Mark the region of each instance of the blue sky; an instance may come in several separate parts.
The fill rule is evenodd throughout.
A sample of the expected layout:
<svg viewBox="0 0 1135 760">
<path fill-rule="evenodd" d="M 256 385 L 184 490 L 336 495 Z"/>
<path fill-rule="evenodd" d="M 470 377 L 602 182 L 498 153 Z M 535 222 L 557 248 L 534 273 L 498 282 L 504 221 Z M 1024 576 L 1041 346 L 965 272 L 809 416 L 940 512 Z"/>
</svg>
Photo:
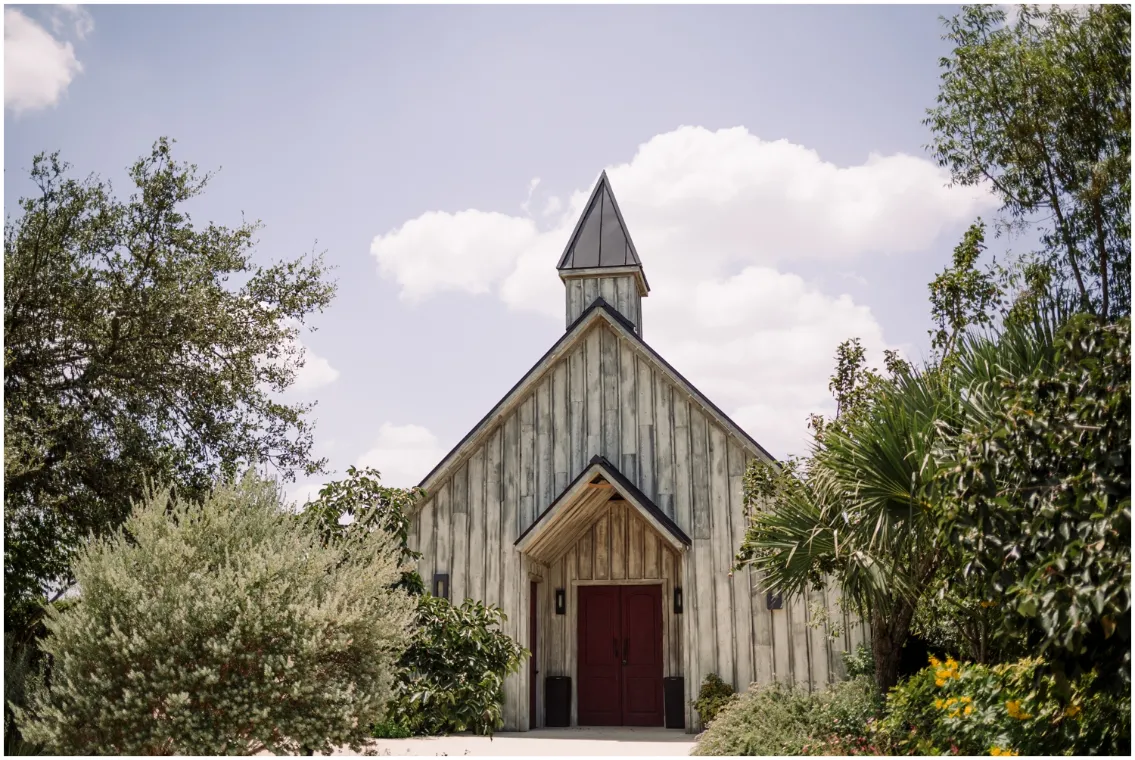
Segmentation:
<svg viewBox="0 0 1135 760">
<path fill-rule="evenodd" d="M 644 338 L 776 455 L 804 451 L 807 412 L 831 410 L 826 387 L 836 343 L 858 334 L 880 365 L 885 346 L 919 359 L 928 350 L 927 282 L 944 267 L 964 228 L 979 214 L 992 219 L 997 204 L 981 190 L 952 188 L 922 148 L 930 139 L 921 119 L 937 93 L 938 58 L 949 52 L 937 17 L 954 13 L 952 6 L 557 7 L 7 6 L 5 13 L 5 210 L 29 189 L 25 171 L 36 151 L 57 150 L 82 173 L 99 172 L 125 191 L 124 168 L 162 134 L 176 139 L 178 156 L 219 172 L 193 214 L 199 222 L 239 223 L 242 214 L 264 221 L 258 253 L 266 261 L 323 249 L 335 269 L 339 296 L 303 338 L 310 360 L 296 397 L 317 401 L 316 449 L 338 470 L 357 463 L 375 464 L 396 485 L 413 484 L 492 406 L 564 330 L 562 288 L 553 268 L 598 172 L 607 169 L 653 290 L 644 303 Z"/>
</svg>

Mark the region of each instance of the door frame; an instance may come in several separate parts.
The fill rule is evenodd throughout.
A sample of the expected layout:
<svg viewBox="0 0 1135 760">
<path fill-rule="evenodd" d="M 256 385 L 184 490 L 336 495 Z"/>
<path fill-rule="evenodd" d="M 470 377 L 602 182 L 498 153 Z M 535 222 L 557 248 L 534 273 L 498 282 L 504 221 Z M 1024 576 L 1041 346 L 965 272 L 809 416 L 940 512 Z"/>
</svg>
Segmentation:
<svg viewBox="0 0 1135 760">
<path fill-rule="evenodd" d="M 578 703 L 579 685 L 578 666 L 579 658 L 578 649 L 579 597 L 578 588 L 582 586 L 645 586 L 654 585 L 661 586 L 662 626 L 662 664 L 663 678 L 669 675 L 668 656 L 672 643 L 670 639 L 667 622 L 667 600 L 671 598 L 673 582 L 669 579 L 571 579 L 570 584 L 569 604 L 572 610 L 567 627 L 567 643 L 571 657 L 571 676 L 573 687 L 571 691 L 571 716 L 570 723 L 572 727 L 578 726 Z"/>
</svg>

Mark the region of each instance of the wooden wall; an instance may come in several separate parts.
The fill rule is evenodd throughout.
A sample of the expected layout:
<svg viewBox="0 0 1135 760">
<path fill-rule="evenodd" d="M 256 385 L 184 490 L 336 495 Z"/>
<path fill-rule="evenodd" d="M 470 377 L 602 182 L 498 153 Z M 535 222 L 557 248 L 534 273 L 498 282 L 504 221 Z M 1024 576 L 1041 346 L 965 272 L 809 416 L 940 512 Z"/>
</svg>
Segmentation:
<svg viewBox="0 0 1135 760">
<path fill-rule="evenodd" d="M 566 280 L 567 296 L 566 322 L 569 327 L 599 296 L 636 326 L 637 335 L 642 335 L 641 323 L 641 298 L 634 275 L 626 275 L 598 277 L 579 277 Z"/>
<path fill-rule="evenodd" d="M 539 577 L 550 590 L 552 569 L 533 563 L 514 549 L 514 541 L 596 454 L 608 458 L 691 537 L 693 544 L 673 570 L 684 586 L 685 613 L 671 623 L 680 629 L 672 638 L 680 652 L 672 674 L 684 676 L 688 702 L 708 672 L 715 672 L 741 690 L 752 681 L 766 682 L 774 678 L 822 686 L 843 673 L 839 653 L 864 639 L 862 626 L 844 626 L 843 642 L 830 643 L 823 630 L 808 627 L 812 604 L 835 609 L 830 593 L 787 604 L 783 610 L 768 611 L 747 570 L 731 574 L 732 559 L 743 535 L 742 477 L 748 462 L 759 454 L 674 381 L 637 345 L 600 319 L 565 355 L 544 367 L 527 394 L 493 422 L 469 453 L 438 483 L 412 521 L 411 544 L 423 553 L 419 569 L 428 586 L 434 573 L 450 573 L 451 599 L 476 598 L 502 607 L 508 616 L 505 632 L 527 645 L 530 579 Z M 505 730 L 528 730 L 528 667 L 506 681 Z M 578 582 L 586 564 L 577 545 L 575 561 Z M 591 574 L 601 572 L 594 545 L 591 550 Z M 599 530 L 614 531 L 609 517 L 606 528 L 594 527 L 593 538 L 602 546 Z M 631 572 L 615 563 L 608 572 Z"/>
</svg>

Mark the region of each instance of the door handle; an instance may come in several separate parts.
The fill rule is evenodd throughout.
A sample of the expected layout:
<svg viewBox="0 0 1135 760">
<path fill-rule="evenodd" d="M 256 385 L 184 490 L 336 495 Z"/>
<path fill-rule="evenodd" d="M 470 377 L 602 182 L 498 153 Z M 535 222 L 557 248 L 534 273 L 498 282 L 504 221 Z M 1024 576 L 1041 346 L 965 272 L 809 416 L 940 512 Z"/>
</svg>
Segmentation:
<svg viewBox="0 0 1135 760">
<path fill-rule="evenodd" d="M 622 663 L 624 666 L 627 665 L 628 658 L 629 644 L 629 638 L 624 638 L 623 658 Z"/>
</svg>

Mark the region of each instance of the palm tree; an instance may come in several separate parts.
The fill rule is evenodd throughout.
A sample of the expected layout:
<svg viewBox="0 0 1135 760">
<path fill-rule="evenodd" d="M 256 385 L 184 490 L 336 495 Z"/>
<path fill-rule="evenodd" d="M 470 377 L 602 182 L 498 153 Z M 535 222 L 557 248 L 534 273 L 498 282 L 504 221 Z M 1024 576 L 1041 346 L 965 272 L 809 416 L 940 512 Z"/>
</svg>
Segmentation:
<svg viewBox="0 0 1135 760">
<path fill-rule="evenodd" d="M 940 535 L 939 523 L 948 518 L 951 494 L 942 492 L 945 473 L 952 463 L 951 442 L 972 415 L 989 414 L 987 400 L 1002 380 L 1031 373 L 1051 358 L 1052 330 L 1049 320 L 1028 325 L 1011 325 L 998 334 L 964 335 L 949 361 L 920 370 L 901 366 L 889 379 L 875 379 L 863 403 L 823 429 L 807 461 L 775 469 L 756 463 L 745 481 L 750 523 L 737 560 L 743 565 L 752 565 L 769 591 L 790 595 L 821 584 L 827 575 L 835 578 L 844 596 L 870 625 L 877 686 L 884 692 L 896 683 L 902 648 L 908 637 L 917 604 L 943 565 L 958 561 Z"/>
</svg>

